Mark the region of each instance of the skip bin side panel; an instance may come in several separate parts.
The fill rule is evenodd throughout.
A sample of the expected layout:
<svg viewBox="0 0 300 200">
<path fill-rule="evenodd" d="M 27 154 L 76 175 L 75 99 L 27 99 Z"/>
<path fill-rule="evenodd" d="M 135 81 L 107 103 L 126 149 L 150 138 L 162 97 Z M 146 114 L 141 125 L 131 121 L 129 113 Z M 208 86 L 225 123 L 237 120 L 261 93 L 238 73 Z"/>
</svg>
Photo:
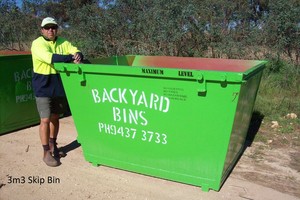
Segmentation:
<svg viewBox="0 0 300 200">
<path fill-rule="evenodd" d="M 242 153 L 244 149 L 245 140 L 247 135 L 248 130 L 257 94 L 262 75 L 262 67 L 260 71 L 253 76 L 248 79 L 247 81 L 242 84 L 239 96 L 237 109 L 236 112 L 229 145 L 228 148 L 228 152 L 226 157 L 226 161 L 223 174 L 223 181 L 232 168 L 233 165 L 235 165 L 236 161 Z"/>
<path fill-rule="evenodd" d="M 167 179 L 200 186 L 207 186 L 215 190 L 219 189 L 223 169 L 234 116 L 235 107 L 237 102 L 233 100 L 232 94 L 236 89 L 236 85 L 229 84 L 225 87 L 217 82 L 207 83 L 207 96 L 198 96 L 199 85 L 197 81 L 163 79 L 154 77 L 119 76 L 105 73 L 85 73 L 86 84 L 82 85 L 79 80 L 81 75 L 77 73 L 61 73 L 62 78 L 78 133 L 78 138 L 82 146 L 86 160 L 96 164 L 101 164 Z M 96 65 L 92 67 L 102 67 Z"/>
<path fill-rule="evenodd" d="M 6 56 L 0 57 L 0 79 L 2 83 L 0 85 L 0 134 L 35 124 L 39 122 L 39 117 L 36 108 L 35 100 L 31 85 L 32 71 L 32 64 L 31 55 L 17 55 L 13 56 Z"/>
</svg>

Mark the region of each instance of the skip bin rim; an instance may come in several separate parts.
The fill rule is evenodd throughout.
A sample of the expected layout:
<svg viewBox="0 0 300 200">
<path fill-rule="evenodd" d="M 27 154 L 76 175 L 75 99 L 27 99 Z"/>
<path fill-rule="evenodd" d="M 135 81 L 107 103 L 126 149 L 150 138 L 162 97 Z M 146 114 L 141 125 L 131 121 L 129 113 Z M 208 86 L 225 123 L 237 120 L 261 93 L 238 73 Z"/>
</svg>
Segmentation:
<svg viewBox="0 0 300 200">
<path fill-rule="evenodd" d="M 83 76 L 86 74 L 98 74 L 107 75 L 124 76 L 141 77 L 164 78 L 168 78 L 180 80 L 201 81 L 203 78 L 206 81 L 214 81 L 232 83 L 241 83 L 245 81 L 254 75 L 262 70 L 265 62 L 263 62 L 256 66 L 255 69 L 244 72 L 219 71 L 207 70 L 186 70 L 194 73 L 194 77 L 182 77 L 178 76 L 178 71 L 182 70 L 179 68 L 166 68 L 151 66 L 130 66 L 122 65 L 100 64 L 83 64 L 61 63 L 54 63 L 55 69 L 61 73 L 77 73 Z M 168 71 L 167 73 L 162 76 L 155 74 L 145 74 L 141 73 L 141 70 L 149 68 Z M 114 68 L 117 70 L 112 70 Z"/>
</svg>

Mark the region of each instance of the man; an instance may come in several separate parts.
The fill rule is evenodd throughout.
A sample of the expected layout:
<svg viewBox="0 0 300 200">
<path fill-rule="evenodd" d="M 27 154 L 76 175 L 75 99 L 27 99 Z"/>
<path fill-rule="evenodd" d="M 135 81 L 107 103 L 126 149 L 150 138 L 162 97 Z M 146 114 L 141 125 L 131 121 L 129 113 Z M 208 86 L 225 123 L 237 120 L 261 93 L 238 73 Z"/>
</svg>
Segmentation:
<svg viewBox="0 0 300 200">
<path fill-rule="evenodd" d="M 67 103 L 60 76 L 54 68 L 53 62 L 70 62 L 79 63 L 82 61 L 83 57 L 82 53 L 74 46 L 70 42 L 63 38 L 57 36 L 58 30 L 58 25 L 54 18 L 48 17 L 42 20 L 41 27 L 41 36 L 34 40 L 31 48 L 33 64 L 33 76 L 32 80 L 33 88 L 36 99 L 37 108 L 40 116 L 40 121 L 39 130 L 40 138 L 44 151 L 43 160 L 46 164 L 46 165 L 54 167 L 60 165 L 59 157 L 63 152 L 59 151 L 56 141 L 59 130 L 59 116 L 66 111 Z"/>
</svg>

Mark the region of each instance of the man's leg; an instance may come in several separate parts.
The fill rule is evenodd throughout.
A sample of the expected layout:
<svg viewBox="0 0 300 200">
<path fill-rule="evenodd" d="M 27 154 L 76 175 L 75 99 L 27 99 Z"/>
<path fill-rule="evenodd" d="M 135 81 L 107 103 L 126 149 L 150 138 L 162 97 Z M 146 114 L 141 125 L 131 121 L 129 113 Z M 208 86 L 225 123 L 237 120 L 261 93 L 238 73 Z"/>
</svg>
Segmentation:
<svg viewBox="0 0 300 200">
<path fill-rule="evenodd" d="M 54 157 L 59 157 L 59 152 L 57 147 L 57 143 L 56 142 L 59 130 L 59 115 L 57 114 L 52 114 L 50 120 L 50 138 L 48 139 L 51 152 L 53 153 Z"/>
<path fill-rule="evenodd" d="M 55 159 L 52 157 L 49 144 L 50 132 L 50 121 L 51 111 L 50 112 L 51 105 L 50 107 L 51 100 L 50 98 L 38 97 L 37 96 L 36 100 L 38 111 L 41 118 L 40 121 L 39 132 L 41 143 L 43 147 L 44 152 L 43 157 L 43 161 L 49 166 L 50 166 L 54 167 L 59 165 L 59 162 Z"/>
<path fill-rule="evenodd" d="M 40 122 L 39 131 L 41 142 L 43 146 L 49 145 L 50 128 L 50 119 L 48 118 L 41 118 Z"/>
<path fill-rule="evenodd" d="M 59 132 L 59 128 L 60 124 L 59 122 L 60 116 L 61 114 L 65 113 L 67 106 L 67 102 L 66 97 L 55 97 L 54 99 L 53 97 L 51 104 L 52 108 L 51 110 L 52 112 L 50 120 L 50 136 L 49 141 L 50 149 L 54 156 L 55 157 L 57 158 L 66 156 L 66 155 L 63 151 L 58 149 L 57 146 L 56 140 L 57 140 Z M 55 113 L 57 114 L 52 114 Z"/>
<path fill-rule="evenodd" d="M 40 137 L 44 152 L 43 157 L 43 161 L 49 166 L 50 166 L 54 167 L 59 165 L 59 162 L 55 159 L 52 157 L 49 144 L 50 128 L 50 119 L 48 118 L 42 118 L 41 120 L 39 129 Z"/>
<path fill-rule="evenodd" d="M 57 138 L 57 137 L 59 130 L 59 115 L 57 114 L 52 114 L 50 120 L 50 137 L 53 138 Z"/>
</svg>

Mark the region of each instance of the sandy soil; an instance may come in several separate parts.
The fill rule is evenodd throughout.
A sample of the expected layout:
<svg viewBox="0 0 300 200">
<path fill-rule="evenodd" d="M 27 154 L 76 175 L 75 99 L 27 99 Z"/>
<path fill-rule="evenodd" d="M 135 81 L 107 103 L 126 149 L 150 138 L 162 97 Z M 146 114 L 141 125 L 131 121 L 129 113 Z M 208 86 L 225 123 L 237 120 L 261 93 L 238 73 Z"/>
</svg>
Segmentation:
<svg viewBox="0 0 300 200">
<path fill-rule="evenodd" d="M 103 166 L 97 167 L 93 166 L 85 160 L 80 146 L 76 141 L 77 134 L 72 117 L 66 117 L 61 120 L 61 134 L 58 142 L 67 152 L 67 156 L 61 159 L 62 164 L 58 167 L 54 168 L 48 167 L 42 162 L 42 150 L 39 139 L 38 132 L 38 126 L 35 126 L 0 136 L 0 200 L 39 199 L 49 200 L 56 199 L 115 199 L 113 200 L 126 199 L 131 200 L 138 199 L 173 200 L 192 199 L 218 200 L 222 199 L 227 200 L 293 200 L 300 199 L 300 175 L 299 160 L 295 159 L 300 157 L 299 149 L 273 149 L 264 144 L 256 143 L 252 143 L 250 147 L 247 147 L 241 158 L 219 192 L 214 191 L 204 192 L 198 187 L 169 181 L 111 168 Z"/>
</svg>

